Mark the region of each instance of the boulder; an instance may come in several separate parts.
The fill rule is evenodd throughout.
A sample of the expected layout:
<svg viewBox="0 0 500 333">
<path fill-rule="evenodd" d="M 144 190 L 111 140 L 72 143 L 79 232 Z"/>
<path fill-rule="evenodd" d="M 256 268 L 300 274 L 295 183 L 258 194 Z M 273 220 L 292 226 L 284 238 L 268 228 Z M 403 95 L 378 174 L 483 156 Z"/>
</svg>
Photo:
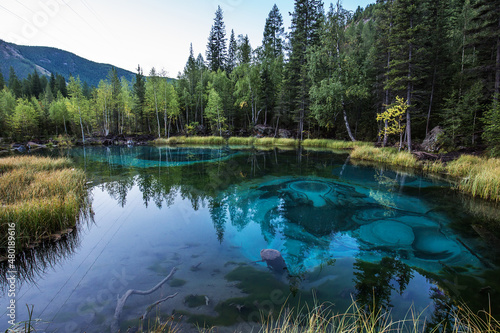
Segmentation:
<svg viewBox="0 0 500 333">
<path fill-rule="evenodd" d="M 262 260 L 262 261 L 266 262 L 267 266 L 273 270 L 274 271 L 280 273 L 284 272 L 287 268 L 286 264 L 281 254 L 278 250 L 272 249 L 261 249 L 260 253 Z"/>
<path fill-rule="evenodd" d="M 292 134 L 290 130 L 284 129 L 279 129 L 278 134 L 279 138 L 291 138 L 292 136 Z"/>
<path fill-rule="evenodd" d="M 444 131 L 441 127 L 437 126 L 431 130 L 427 135 L 423 142 L 422 143 L 422 149 L 429 152 L 438 152 L 442 145 L 442 141 L 441 138 L 444 133 Z"/>
</svg>

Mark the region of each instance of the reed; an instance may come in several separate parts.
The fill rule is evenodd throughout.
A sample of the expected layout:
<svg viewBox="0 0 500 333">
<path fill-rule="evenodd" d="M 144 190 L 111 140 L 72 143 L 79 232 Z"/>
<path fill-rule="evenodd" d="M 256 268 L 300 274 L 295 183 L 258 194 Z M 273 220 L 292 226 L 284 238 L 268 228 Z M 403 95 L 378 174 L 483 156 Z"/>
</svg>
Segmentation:
<svg viewBox="0 0 500 333">
<path fill-rule="evenodd" d="M 28 157 L 12 157 L 0 159 L 0 223 L 1 235 L 7 235 L 7 226 L 15 222 L 16 234 L 16 246 L 23 247 L 38 241 L 53 234 L 74 226 L 78 220 L 83 209 L 90 207 L 86 187 L 86 178 L 84 172 L 80 170 L 70 169 L 71 162 L 67 159 L 54 159 L 30 156 Z M 1 236 L 0 243 L 1 248 L 5 248 L 7 237 Z"/>
</svg>

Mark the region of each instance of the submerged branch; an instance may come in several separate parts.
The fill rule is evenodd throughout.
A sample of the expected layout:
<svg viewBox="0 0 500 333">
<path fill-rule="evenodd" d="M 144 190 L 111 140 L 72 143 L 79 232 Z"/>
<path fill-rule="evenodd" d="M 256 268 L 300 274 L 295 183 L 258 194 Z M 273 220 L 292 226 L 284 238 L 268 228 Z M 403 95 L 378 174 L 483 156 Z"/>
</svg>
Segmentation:
<svg viewBox="0 0 500 333">
<path fill-rule="evenodd" d="M 177 269 L 175 266 L 171 271 L 168 276 L 151 289 L 144 291 L 132 289 L 129 289 L 122 297 L 118 299 L 112 324 L 111 325 L 111 332 L 115 332 L 119 331 L 119 326 L 118 324 L 121 313 L 126 302 L 129 296 L 134 294 L 139 295 L 148 295 L 152 293 L 157 290 L 171 278 Z"/>
</svg>

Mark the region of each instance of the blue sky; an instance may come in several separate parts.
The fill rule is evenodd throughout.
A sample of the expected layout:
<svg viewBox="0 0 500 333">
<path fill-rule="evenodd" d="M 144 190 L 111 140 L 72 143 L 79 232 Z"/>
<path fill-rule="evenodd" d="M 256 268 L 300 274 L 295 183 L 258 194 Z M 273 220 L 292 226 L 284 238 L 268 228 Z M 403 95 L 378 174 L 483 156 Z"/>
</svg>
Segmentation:
<svg viewBox="0 0 500 333">
<path fill-rule="evenodd" d="M 138 1 L 108 0 L 2 0 L 0 7 L 0 39 L 19 44 L 57 47 L 97 62 L 108 63 L 133 71 L 139 63 L 146 73 L 154 66 L 157 70 L 165 69 L 170 77 L 174 77 L 183 69 L 189 54 L 189 46 L 192 42 L 195 56 L 200 52 L 205 57 L 206 44 L 217 6 L 223 9 L 227 35 L 234 29 L 236 35 L 248 34 L 252 48 L 260 46 L 265 21 L 274 3 L 276 3 L 284 19 L 286 29 L 290 28 L 290 14 L 294 6 L 294 0 L 278 0 L 274 1 L 258 0 L 145 0 Z M 342 5 L 349 10 L 354 10 L 359 6 L 363 7 L 375 1 L 361 0 L 343 0 Z M 326 9 L 331 2 L 325 2 Z"/>
</svg>

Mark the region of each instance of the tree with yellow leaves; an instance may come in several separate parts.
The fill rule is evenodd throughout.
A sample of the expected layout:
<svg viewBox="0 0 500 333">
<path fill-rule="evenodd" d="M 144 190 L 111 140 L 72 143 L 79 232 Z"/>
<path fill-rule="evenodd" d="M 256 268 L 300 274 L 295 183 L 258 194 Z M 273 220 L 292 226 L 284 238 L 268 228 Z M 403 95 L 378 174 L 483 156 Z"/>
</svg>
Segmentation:
<svg viewBox="0 0 500 333">
<path fill-rule="evenodd" d="M 377 114 L 377 121 L 387 122 L 387 126 L 381 131 L 380 135 L 388 136 L 392 134 L 399 134 L 400 140 L 399 146 L 399 150 L 401 150 L 403 138 L 403 134 L 406 126 L 404 122 L 403 124 L 403 119 L 407 112 L 408 106 L 404 98 L 397 96 L 396 98 L 396 102 L 387 107 L 383 113 Z"/>
</svg>

